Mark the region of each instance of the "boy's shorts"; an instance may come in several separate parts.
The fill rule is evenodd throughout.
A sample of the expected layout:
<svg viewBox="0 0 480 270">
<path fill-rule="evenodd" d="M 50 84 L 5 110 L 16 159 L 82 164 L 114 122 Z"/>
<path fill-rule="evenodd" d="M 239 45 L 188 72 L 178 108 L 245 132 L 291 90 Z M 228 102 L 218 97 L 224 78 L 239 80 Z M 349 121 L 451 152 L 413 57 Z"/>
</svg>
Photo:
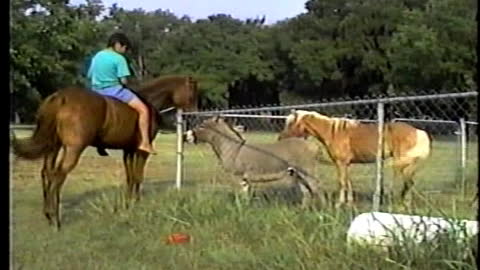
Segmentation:
<svg viewBox="0 0 480 270">
<path fill-rule="evenodd" d="M 94 91 L 102 95 L 112 97 L 117 99 L 125 103 L 128 103 L 137 97 L 136 96 L 131 90 L 122 86 L 113 86 L 115 87 L 111 87 L 100 89 L 91 89 Z"/>
</svg>

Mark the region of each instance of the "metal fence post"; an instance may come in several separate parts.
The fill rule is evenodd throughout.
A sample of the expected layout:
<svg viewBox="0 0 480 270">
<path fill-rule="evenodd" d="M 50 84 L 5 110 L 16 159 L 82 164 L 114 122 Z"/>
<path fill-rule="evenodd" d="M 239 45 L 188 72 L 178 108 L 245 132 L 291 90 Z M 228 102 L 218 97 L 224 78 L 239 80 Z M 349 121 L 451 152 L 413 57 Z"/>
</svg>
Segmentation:
<svg viewBox="0 0 480 270">
<path fill-rule="evenodd" d="M 378 144 L 376 164 L 376 176 L 375 191 L 373 201 L 373 211 L 379 211 L 380 206 L 383 202 L 382 201 L 384 185 L 383 180 L 383 157 L 384 125 L 384 103 L 380 101 L 377 105 L 378 129 Z"/>
<path fill-rule="evenodd" d="M 466 164 L 466 150 L 467 152 L 466 138 L 467 134 L 466 133 L 466 123 L 464 118 L 460 118 L 460 140 L 461 150 L 460 148 L 461 154 L 460 164 L 461 182 L 461 190 L 462 196 L 465 196 L 465 192 Z"/>
<path fill-rule="evenodd" d="M 183 175 L 183 125 L 183 113 L 182 109 L 177 109 L 176 118 L 177 141 L 176 166 L 176 188 L 179 189 L 181 188 L 181 184 Z"/>
</svg>

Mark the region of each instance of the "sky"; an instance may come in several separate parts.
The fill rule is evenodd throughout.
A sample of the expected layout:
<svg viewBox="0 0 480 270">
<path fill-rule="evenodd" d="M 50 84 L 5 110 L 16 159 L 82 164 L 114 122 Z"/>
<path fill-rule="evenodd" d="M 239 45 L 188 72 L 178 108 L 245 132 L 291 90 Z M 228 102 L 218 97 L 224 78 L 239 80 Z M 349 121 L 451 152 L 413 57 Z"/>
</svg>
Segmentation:
<svg viewBox="0 0 480 270">
<path fill-rule="evenodd" d="M 275 23 L 277 21 L 293 17 L 306 11 L 304 7 L 306 0 L 172 0 L 102 0 L 105 7 L 109 7 L 116 2 L 119 7 L 129 10 L 136 8 L 141 8 L 147 11 L 151 11 L 159 9 L 168 10 L 173 13 L 178 17 L 187 15 L 194 20 L 205 18 L 210 15 L 221 13 L 228 14 L 235 18 L 241 19 L 261 17 L 265 15 L 267 24 Z M 75 5 L 85 3 L 85 0 L 70 0 L 70 3 Z"/>
</svg>

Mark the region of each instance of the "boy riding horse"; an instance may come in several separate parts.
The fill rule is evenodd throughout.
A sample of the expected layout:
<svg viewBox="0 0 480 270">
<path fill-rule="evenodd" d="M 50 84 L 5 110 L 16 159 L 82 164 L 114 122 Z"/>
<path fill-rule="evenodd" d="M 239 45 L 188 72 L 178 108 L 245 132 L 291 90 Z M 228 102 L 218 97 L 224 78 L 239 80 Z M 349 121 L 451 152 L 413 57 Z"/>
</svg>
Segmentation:
<svg viewBox="0 0 480 270">
<path fill-rule="evenodd" d="M 87 76 L 92 90 L 102 95 L 115 98 L 127 104 L 137 111 L 139 115 L 138 119 L 138 123 L 141 136 L 141 141 L 138 147 L 139 150 L 152 154 L 157 154 L 149 141 L 149 114 L 147 106 L 131 90 L 126 87 L 127 81 L 127 77 L 131 75 L 129 67 L 123 55 L 131 46 L 129 39 L 123 33 L 114 33 L 109 37 L 106 49 L 102 50 L 95 54 L 91 61 Z"/>
</svg>

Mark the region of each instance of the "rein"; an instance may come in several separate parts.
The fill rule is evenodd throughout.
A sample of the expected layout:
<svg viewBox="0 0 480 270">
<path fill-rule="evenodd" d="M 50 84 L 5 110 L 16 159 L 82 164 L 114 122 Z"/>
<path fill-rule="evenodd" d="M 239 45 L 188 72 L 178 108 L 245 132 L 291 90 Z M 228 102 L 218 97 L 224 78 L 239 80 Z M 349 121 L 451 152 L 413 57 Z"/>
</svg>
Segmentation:
<svg viewBox="0 0 480 270">
<path fill-rule="evenodd" d="M 168 112 L 175 109 L 175 107 L 173 106 L 159 111 L 157 112 L 160 114 L 167 113 Z"/>
</svg>

